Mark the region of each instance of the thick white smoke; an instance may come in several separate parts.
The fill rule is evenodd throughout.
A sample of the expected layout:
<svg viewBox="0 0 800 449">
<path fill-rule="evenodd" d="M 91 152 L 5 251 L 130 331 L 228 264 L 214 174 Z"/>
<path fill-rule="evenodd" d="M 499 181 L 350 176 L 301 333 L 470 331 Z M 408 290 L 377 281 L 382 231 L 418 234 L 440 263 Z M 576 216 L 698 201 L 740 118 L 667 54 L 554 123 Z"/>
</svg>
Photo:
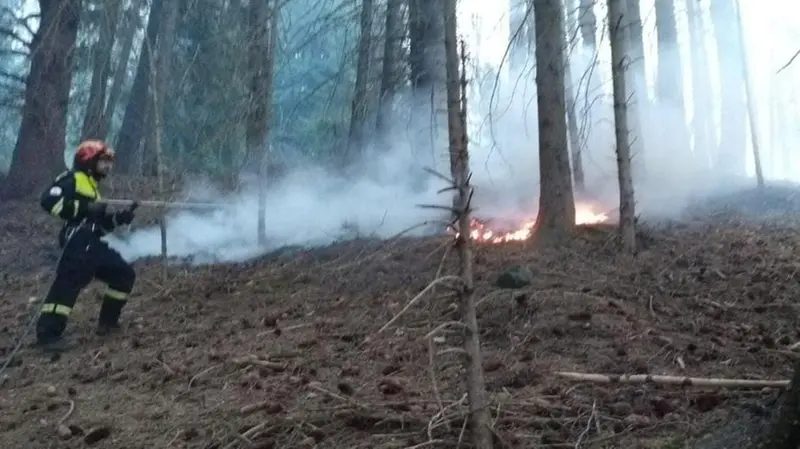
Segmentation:
<svg viewBox="0 0 800 449">
<path fill-rule="evenodd" d="M 442 210 L 416 207 L 425 204 L 446 204 L 447 196 L 435 193 L 444 186 L 444 182 L 432 182 L 427 190 L 413 191 L 407 182 L 412 170 L 407 148 L 397 147 L 372 161 L 366 174 L 359 178 L 347 178 L 318 167 L 298 169 L 271 187 L 266 200 L 266 221 L 267 247 L 259 247 L 257 238 L 258 196 L 256 189 L 247 189 L 235 196 L 221 196 L 208 187 L 189 188 L 192 197 L 227 205 L 223 209 L 199 212 L 175 210 L 167 216 L 168 255 L 178 257 L 189 257 L 198 262 L 227 261 L 240 261 L 286 246 L 319 246 L 339 240 L 360 237 L 387 238 L 412 228 L 406 235 L 418 235 L 431 228 L 419 225 L 442 216 Z M 109 237 L 110 244 L 117 249 L 129 260 L 161 254 L 160 229 L 156 227 L 137 231 L 121 237 Z"/>
</svg>

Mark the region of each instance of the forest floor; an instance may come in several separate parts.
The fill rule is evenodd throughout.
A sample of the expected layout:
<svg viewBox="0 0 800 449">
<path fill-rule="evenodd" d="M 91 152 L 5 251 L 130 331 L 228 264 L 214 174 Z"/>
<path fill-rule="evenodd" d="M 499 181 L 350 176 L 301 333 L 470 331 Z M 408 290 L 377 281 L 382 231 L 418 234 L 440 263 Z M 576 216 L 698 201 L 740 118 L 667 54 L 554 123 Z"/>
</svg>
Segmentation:
<svg viewBox="0 0 800 449">
<path fill-rule="evenodd" d="M 126 334 L 104 341 L 93 334 L 99 304 L 96 287 L 82 295 L 67 331 L 81 346 L 54 359 L 25 346 L 0 381 L 0 448 L 80 448 L 89 446 L 115 449 L 188 448 L 200 449 L 469 447 L 462 434 L 465 408 L 458 353 L 443 349 L 459 344 L 456 334 L 429 341 L 424 336 L 458 314 L 444 288 L 415 303 L 386 332 L 377 332 L 439 275 L 455 273 L 456 259 L 445 238 L 351 241 L 313 250 L 273 254 L 246 264 L 193 267 L 170 265 L 165 281 L 159 261 L 137 261 L 138 283 L 125 314 Z M 486 377 L 498 447 L 598 448 L 602 447 L 679 449 L 743 412 L 762 417 L 777 389 L 738 390 L 696 386 L 631 385 L 579 383 L 554 376 L 555 371 L 614 374 L 648 374 L 743 379 L 788 379 L 791 374 L 791 345 L 800 340 L 797 299 L 800 271 L 798 230 L 783 226 L 693 223 L 642 229 L 642 251 L 634 261 L 618 254 L 607 227 L 584 228 L 572 244 L 553 250 L 534 250 L 523 243 L 479 246 L 475 265 Z M 34 309 L 29 300 L 44 294 L 57 256 L 54 246 L 56 225 L 33 204 L 0 204 L 0 277 L 0 357 L 5 358 Z M 502 290 L 492 286 L 499 275 L 515 265 L 529 269 L 533 284 L 518 290 Z"/>
</svg>

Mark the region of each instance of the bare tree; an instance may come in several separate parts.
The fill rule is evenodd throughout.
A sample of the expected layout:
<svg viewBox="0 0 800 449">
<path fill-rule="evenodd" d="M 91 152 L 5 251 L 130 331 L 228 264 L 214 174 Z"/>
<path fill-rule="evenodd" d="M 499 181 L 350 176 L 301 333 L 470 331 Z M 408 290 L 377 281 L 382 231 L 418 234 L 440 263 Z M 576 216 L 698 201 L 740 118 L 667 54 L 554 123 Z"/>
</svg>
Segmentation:
<svg viewBox="0 0 800 449">
<path fill-rule="evenodd" d="M 628 98 L 626 79 L 625 31 L 623 27 L 624 13 L 623 0 L 607 0 L 609 33 L 611 46 L 614 110 L 616 146 L 620 201 L 620 231 L 623 248 L 630 253 L 635 252 L 636 246 L 634 190 L 632 176 L 627 104 Z"/>
<path fill-rule="evenodd" d="M 539 241 L 557 240 L 571 232 L 575 225 L 575 209 L 567 139 L 567 131 L 565 97 L 564 44 L 564 11 L 560 0 L 534 0 L 534 12 L 536 36 L 536 75 L 539 133 L 540 198 L 535 232 Z"/>
<path fill-rule="evenodd" d="M 22 110 L 22 120 L 13 153 L 11 165 L 2 194 L 3 199 L 23 198 L 50 182 L 55 175 L 64 168 L 65 137 L 67 121 L 67 109 L 72 78 L 72 56 L 80 21 L 81 2 L 77 0 L 59 0 L 47 1 L 41 0 L 39 4 L 40 10 L 40 24 L 33 38 L 29 73 L 26 81 L 24 106 Z"/>
<path fill-rule="evenodd" d="M 452 176 L 456 190 L 454 203 L 459 233 L 455 243 L 459 256 L 459 273 L 462 283 L 459 293 L 462 312 L 462 321 L 465 329 L 464 347 L 467 357 L 466 364 L 468 396 L 472 428 L 473 446 L 477 449 L 491 449 L 493 446 L 482 359 L 479 329 L 477 319 L 470 231 L 470 202 L 472 191 L 469 181 L 469 156 L 467 147 L 466 120 L 466 80 L 465 76 L 466 60 L 463 42 L 462 51 L 461 72 L 459 77 L 459 59 L 456 38 L 456 0 L 444 0 L 444 28 L 447 84 L 446 82 L 450 164 Z"/>
</svg>

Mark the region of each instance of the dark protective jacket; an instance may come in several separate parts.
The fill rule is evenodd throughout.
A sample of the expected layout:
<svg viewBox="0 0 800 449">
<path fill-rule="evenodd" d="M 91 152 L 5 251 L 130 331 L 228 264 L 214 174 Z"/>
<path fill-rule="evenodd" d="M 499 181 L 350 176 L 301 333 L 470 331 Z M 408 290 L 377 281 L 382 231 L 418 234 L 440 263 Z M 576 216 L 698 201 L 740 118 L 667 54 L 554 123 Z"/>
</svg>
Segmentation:
<svg viewBox="0 0 800 449">
<path fill-rule="evenodd" d="M 97 181 L 85 172 L 76 170 L 71 170 L 60 174 L 46 191 L 41 195 L 40 204 L 44 210 L 54 216 L 64 220 L 64 224 L 59 234 L 59 245 L 63 247 L 67 238 L 68 233 L 75 232 L 80 226 L 84 225 L 98 238 L 114 230 L 117 225 L 115 215 L 107 213 L 99 219 L 90 221 L 88 214 L 89 204 L 100 199 Z"/>
</svg>

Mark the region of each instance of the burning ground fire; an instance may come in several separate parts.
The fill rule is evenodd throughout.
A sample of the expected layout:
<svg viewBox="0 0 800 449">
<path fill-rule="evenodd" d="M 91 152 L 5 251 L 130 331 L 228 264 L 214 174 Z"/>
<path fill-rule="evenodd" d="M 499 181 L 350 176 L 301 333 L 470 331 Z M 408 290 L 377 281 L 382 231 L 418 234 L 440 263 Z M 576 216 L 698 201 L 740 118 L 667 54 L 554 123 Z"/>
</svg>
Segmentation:
<svg viewBox="0 0 800 449">
<path fill-rule="evenodd" d="M 508 226 L 508 220 L 501 220 L 506 222 L 506 225 L 498 225 L 498 220 L 480 220 L 472 217 L 471 224 L 471 234 L 472 240 L 481 243 L 502 243 L 514 241 L 522 241 L 526 240 L 532 236 L 535 223 L 535 219 L 524 220 L 513 225 Z M 576 204 L 576 224 L 580 225 L 599 224 L 608 222 L 610 218 L 607 213 L 596 212 L 593 206 L 586 204 Z"/>
</svg>

